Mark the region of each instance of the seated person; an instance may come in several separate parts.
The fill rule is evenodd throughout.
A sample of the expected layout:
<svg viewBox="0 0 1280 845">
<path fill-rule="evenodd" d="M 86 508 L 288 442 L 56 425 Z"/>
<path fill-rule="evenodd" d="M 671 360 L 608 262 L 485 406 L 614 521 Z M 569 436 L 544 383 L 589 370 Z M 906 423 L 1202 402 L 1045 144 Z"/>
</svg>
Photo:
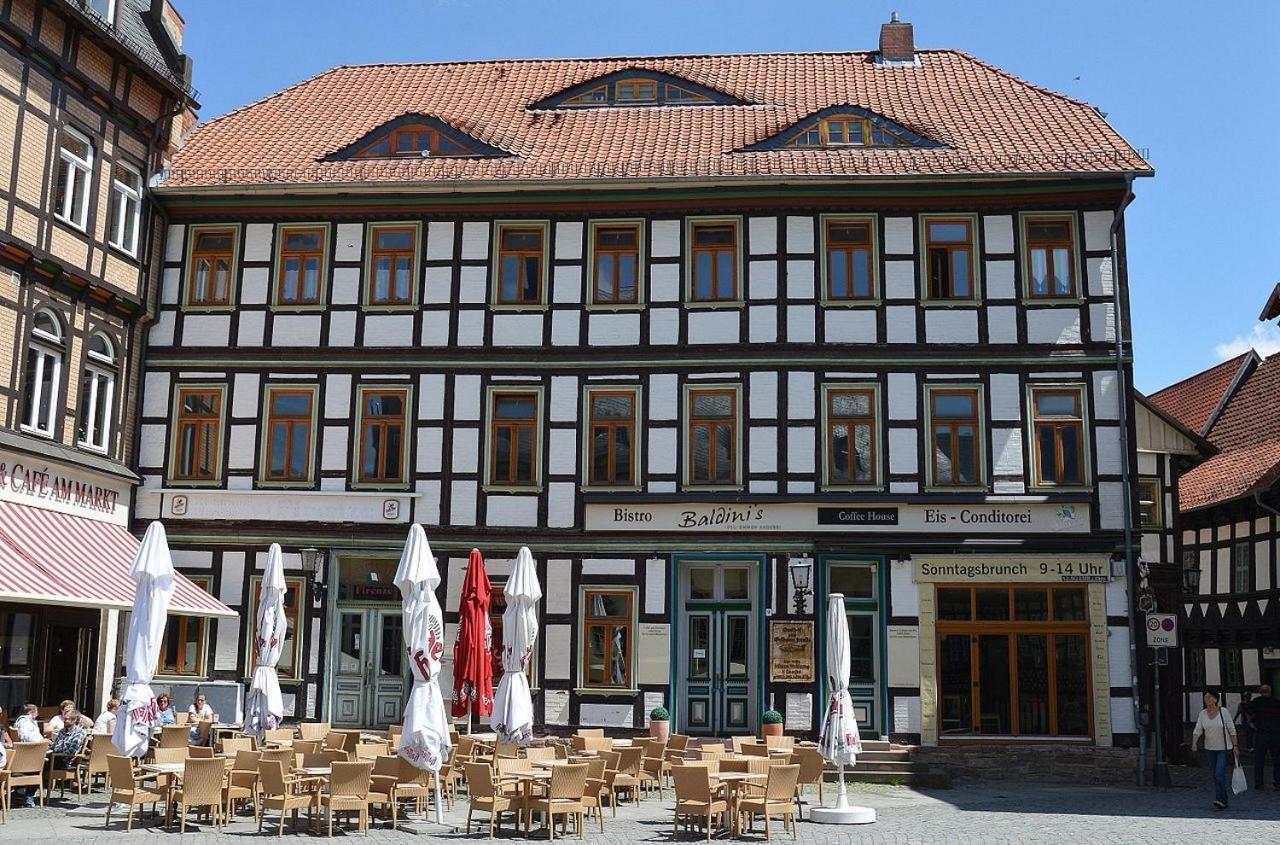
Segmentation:
<svg viewBox="0 0 1280 845">
<path fill-rule="evenodd" d="M 87 730 L 93 727 L 93 721 L 80 713 L 73 700 L 68 699 L 59 703 L 59 713 L 53 716 L 44 727 L 44 734 L 51 738 L 64 729 L 67 711 L 73 711 L 81 727 Z"/>
<path fill-rule="evenodd" d="M 189 717 L 192 724 L 190 731 L 190 742 L 206 744 L 211 743 L 211 737 L 209 733 L 201 734 L 201 722 L 211 722 L 216 721 L 216 715 L 208 703 L 204 693 L 197 693 L 195 700 L 188 710 Z"/>
<path fill-rule="evenodd" d="M 117 713 L 120 706 L 120 700 L 113 698 L 108 701 L 104 710 L 97 718 L 93 726 L 94 733 L 113 733 L 115 726 Z"/>
<path fill-rule="evenodd" d="M 175 713 L 170 695 L 166 693 L 162 693 L 157 697 L 156 702 L 158 714 L 158 725 L 174 725 L 176 720 Z"/>
<path fill-rule="evenodd" d="M 50 752 L 57 756 L 73 756 L 82 750 L 87 736 L 86 722 L 90 729 L 94 724 L 72 707 L 65 707 L 60 714 L 61 727 L 53 734 Z"/>
<path fill-rule="evenodd" d="M 18 735 L 18 742 L 32 742 L 41 740 L 41 731 L 37 721 L 38 708 L 33 702 L 23 705 L 22 713 L 15 721 L 13 726 L 16 730 Z"/>
</svg>

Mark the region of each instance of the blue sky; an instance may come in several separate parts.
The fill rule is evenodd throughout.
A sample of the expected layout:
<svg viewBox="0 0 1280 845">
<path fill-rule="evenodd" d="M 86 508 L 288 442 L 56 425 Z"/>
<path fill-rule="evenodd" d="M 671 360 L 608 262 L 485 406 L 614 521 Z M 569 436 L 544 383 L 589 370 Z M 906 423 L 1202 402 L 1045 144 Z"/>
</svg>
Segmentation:
<svg viewBox="0 0 1280 845">
<path fill-rule="evenodd" d="M 631 2 L 562 0 L 176 0 L 187 22 L 187 49 L 193 56 L 206 119 L 339 64 L 493 58 L 875 49 L 880 24 L 894 10 L 914 24 L 918 46 L 959 48 L 1036 83 L 1096 104 L 1131 144 L 1148 149 L 1157 177 L 1138 181 L 1136 202 L 1129 211 L 1129 255 L 1138 388 L 1151 392 L 1252 345 L 1264 352 L 1280 351 L 1280 327 L 1259 325 L 1255 319 L 1279 275 L 1280 119 L 1275 86 L 1280 77 L 1280 2 L 1242 0 L 1222 6 L 1179 0 L 1084 0 L 1055 4 L 1017 0 L 842 0 L 702 0 Z"/>
</svg>

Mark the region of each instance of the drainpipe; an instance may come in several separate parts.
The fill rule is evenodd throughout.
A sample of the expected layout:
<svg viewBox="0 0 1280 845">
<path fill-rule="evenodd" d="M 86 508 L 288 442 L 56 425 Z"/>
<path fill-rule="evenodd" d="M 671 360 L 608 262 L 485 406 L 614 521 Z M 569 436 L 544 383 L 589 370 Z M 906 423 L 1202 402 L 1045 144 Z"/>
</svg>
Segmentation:
<svg viewBox="0 0 1280 845">
<path fill-rule="evenodd" d="M 1110 242 L 1115 330 L 1115 366 L 1122 455 L 1123 523 L 1124 538 L 1123 543 L 1126 571 L 1130 637 L 1129 650 L 1134 721 L 1139 733 L 1139 755 L 1138 784 L 1143 787 L 1146 783 L 1146 731 L 1141 718 L 1140 690 L 1137 641 L 1140 633 L 1134 600 L 1134 589 L 1137 582 L 1137 562 L 1133 547 L 1132 486 L 1130 459 L 1129 414 L 1129 389 L 1123 359 L 1125 318 L 1122 311 L 1121 280 L 1127 278 L 1127 268 L 1122 268 L 1119 246 L 1119 236 L 1125 210 L 1135 198 L 1132 187 L 1134 178 L 1132 174 L 1125 174 L 1125 192 L 1110 227 Z"/>
<path fill-rule="evenodd" d="M 1262 491 L 1260 490 L 1253 493 L 1253 498 L 1256 505 L 1276 516 L 1280 516 L 1280 511 L 1265 502 L 1262 497 Z"/>
</svg>

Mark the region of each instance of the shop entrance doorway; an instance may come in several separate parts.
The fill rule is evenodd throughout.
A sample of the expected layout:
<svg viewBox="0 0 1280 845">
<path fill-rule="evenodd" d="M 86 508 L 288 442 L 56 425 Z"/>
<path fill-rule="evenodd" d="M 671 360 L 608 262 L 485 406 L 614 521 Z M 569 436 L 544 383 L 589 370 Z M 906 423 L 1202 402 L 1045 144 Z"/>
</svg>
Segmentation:
<svg viewBox="0 0 1280 845">
<path fill-rule="evenodd" d="M 333 718 L 334 724 L 350 727 L 383 727 L 401 720 L 408 683 L 401 608 L 376 609 L 339 610 L 339 645 L 337 657 Z"/>
<path fill-rule="evenodd" d="M 758 693 L 758 564 L 750 561 L 697 561 L 682 561 L 679 568 L 681 613 L 680 625 L 678 669 L 683 694 L 676 718 L 679 730 L 692 735 L 721 736 L 756 732 Z"/>
</svg>

